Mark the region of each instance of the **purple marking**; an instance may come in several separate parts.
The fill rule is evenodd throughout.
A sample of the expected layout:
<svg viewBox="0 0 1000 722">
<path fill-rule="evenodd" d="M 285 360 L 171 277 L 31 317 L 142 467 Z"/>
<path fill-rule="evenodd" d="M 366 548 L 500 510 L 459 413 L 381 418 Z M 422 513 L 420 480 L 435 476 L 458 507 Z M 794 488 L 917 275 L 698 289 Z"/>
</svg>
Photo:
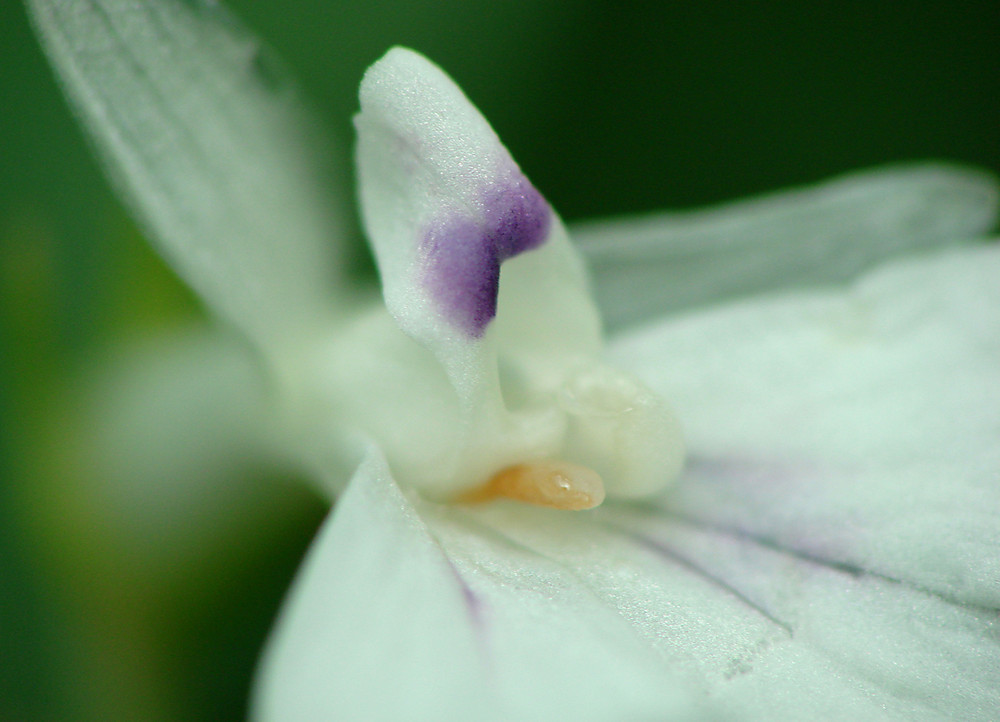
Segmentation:
<svg viewBox="0 0 1000 722">
<path fill-rule="evenodd" d="M 471 621 L 478 632 L 482 633 L 484 625 L 483 608 L 483 604 L 478 595 L 473 591 L 450 558 L 446 557 L 446 560 L 450 569 L 458 583 Z"/>
<path fill-rule="evenodd" d="M 694 574 L 703 578 L 729 594 L 787 632 L 791 636 L 795 635 L 791 625 L 770 612 L 764 605 L 754 600 L 751 596 L 740 589 L 721 575 L 714 573 L 688 556 L 679 552 L 665 542 L 643 534 L 621 527 L 616 524 L 605 522 L 608 527 L 632 540 L 640 546 L 652 551 L 670 560 Z"/>
<path fill-rule="evenodd" d="M 425 282 L 446 319 L 473 338 L 481 337 L 491 320 L 495 317 L 501 264 L 507 259 L 540 246 L 547 238 L 551 222 L 551 211 L 546 201 L 519 171 L 513 170 L 506 179 L 482 194 L 482 214 L 478 218 L 465 214 L 450 215 L 436 220 L 423 235 L 422 248 L 425 255 Z"/>
<path fill-rule="evenodd" d="M 446 554 L 445 559 L 461 590 L 469 619 L 476 637 L 476 641 L 483 667 L 487 671 L 491 671 L 493 666 L 485 620 L 484 610 L 485 604 L 470 587 L 453 561 Z"/>
</svg>

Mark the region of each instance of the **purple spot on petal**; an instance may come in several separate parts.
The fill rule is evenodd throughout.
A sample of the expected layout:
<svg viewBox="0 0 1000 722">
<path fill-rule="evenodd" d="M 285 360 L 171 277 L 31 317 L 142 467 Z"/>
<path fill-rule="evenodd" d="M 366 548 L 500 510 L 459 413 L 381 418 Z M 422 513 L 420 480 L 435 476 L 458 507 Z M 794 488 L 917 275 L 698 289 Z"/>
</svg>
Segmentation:
<svg viewBox="0 0 1000 722">
<path fill-rule="evenodd" d="M 484 197 L 484 212 L 486 225 L 490 232 L 490 241 L 498 251 L 501 261 L 537 247 L 545 240 L 549 230 L 551 219 L 551 212 L 546 201 L 522 174 L 517 173 L 510 183 L 492 189 Z"/>
<path fill-rule="evenodd" d="M 551 211 L 546 201 L 520 172 L 514 170 L 508 178 L 483 192 L 481 216 L 475 217 L 468 214 L 456 213 L 436 220 L 425 232 L 422 245 L 425 255 L 426 283 L 445 316 L 460 329 L 474 338 L 480 338 L 495 315 L 499 285 L 500 267 L 504 260 L 540 246 L 547 237 L 551 222 Z"/>
</svg>

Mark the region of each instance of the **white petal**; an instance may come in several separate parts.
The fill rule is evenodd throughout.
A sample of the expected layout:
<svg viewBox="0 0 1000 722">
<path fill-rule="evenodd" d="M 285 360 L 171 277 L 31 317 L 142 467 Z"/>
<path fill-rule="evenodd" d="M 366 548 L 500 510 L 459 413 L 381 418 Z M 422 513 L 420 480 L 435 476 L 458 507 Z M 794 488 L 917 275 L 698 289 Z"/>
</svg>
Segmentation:
<svg viewBox="0 0 1000 722">
<path fill-rule="evenodd" d="M 383 461 L 374 455 L 365 462 L 319 536 L 285 606 L 260 669 L 254 708 L 256 720 L 391 720 L 706 719 L 701 714 L 693 718 L 683 690 L 651 651 L 631 634 L 627 622 L 581 586 L 574 572 L 524 551 L 513 551 L 496 573 L 461 554 L 447 555 L 417 510 L 421 507 L 434 523 L 446 523 L 449 509 L 407 499 L 393 482 Z M 471 533 L 468 552 L 490 542 Z M 508 572 L 521 569 L 520 579 Z"/>
<path fill-rule="evenodd" d="M 452 455 L 439 459 L 439 497 L 487 481 L 497 470 L 519 461 L 557 456 L 566 434 L 566 414 L 556 406 L 556 396 L 569 374 L 583 360 L 594 361 L 601 347 L 598 315 L 587 288 L 584 270 L 557 216 L 528 181 L 485 120 L 448 76 L 425 58 L 410 50 L 395 47 L 367 71 L 360 88 L 361 113 L 357 117 L 360 196 L 364 222 L 379 265 L 386 305 L 402 329 L 436 356 L 456 391 L 460 417 Z"/>
<path fill-rule="evenodd" d="M 672 677 L 687 680 L 690 694 L 703 696 L 736 720 L 937 720 L 942 719 L 993 720 L 1000 705 L 1000 637 L 997 630 L 997 609 L 964 605 L 921 590 L 910 580 L 897 580 L 800 556 L 797 551 L 641 508 L 607 506 L 588 516 L 521 508 L 508 504 L 466 516 L 455 514 L 432 520 L 431 527 L 475 594 L 495 585 L 520 592 L 506 601 L 515 610 L 495 609 L 496 619 L 508 614 L 534 615 L 539 599 L 550 599 L 562 607 L 561 616 L 585 621 L 598 618 L 597 607 L 618 614 L 630 624 L 620 640 L 639 641 L 656 653 Z"/>
<path fill-rule="evenodd" d="M 949 165 L 923 164 L 854 173 L 804 190 L 799 189 L 697 211 L 659 214 L 616 221 L 581 222 L 570 230 L 593 270 L 596 294 L 606 322 L 614 328 L 675 310 L 757 292 L 809 286 L 849 279 L 892 256 L 918 249 L 948 245 L 979 236 L 993 227 L 997 219 L 998 191 L 996 179 L 982 172 Z"/>
<path fill-rule="evenodd" d="M 331 306 L 334 252 L 341 229 L 338 194 L 332 186 L 330 145 L 315 126 L 267 49 L 216 3 L 173 0 L 140 4 L 127 0 L 30 0 L 29 4 L 42 41 L 72 103 L 119 191 L 170 263 L 214 310 L 263 341 L 294 332 Z"/>
<path fill-rule="evenodd" d="M 898 579 L 963 604 L 1000 608 L 1000 323 L 1000 249 L 995 244 L 906 261 L 868 276 L 847 293 L 813 293 L 708 312 L 635 335 L 615 346 L 616 356 L 655 388 L 675 400 L 688 440 L 691 461 L 680 486 L 670 498 L 670 508 L 703 523 L 754 536 L 812 557 Z"/>
<path fill-rule="evenodd" d="M 583 268 L 567 241 L 560 221 L 522 173 L 490 127 L 450 78 L 421 55 L 396 47 L 367 71 L 360 90 L 362 113 L 356 118 L 361 202 L 365 224 L 379 264 L 387 306 L 405 331 L 433 349 L 462 388 L 485 353 L 482 346 L 496 314 L 503 353 L 548 356 L 553 348 L 559 358 L 598 349 L 598 318 L 587 292 Z M 500 264 L 508 258 L 499 287 Z"/>
<path fill-rule="evenodd" d="M 452 696 L 406 709 L 408 716 L 454 719 L 505 717 L 669 718 L 667 708 L 679 705 L 676 685 L 743 720 L 807 719 L 994 720 L 1000 707 L 999 557 L 998 392 L 1000 249 L 993 247 L 902 264 L 869 277 L 850 293 L 819 293 L 739 306 L 652 328 L 617 345 L 615 353 L 660 388 L 680 396 L 695 462 L 661 506 L 607 504 L 600 510 L 575 514 L 508 503 L 469 508 L 405 500 L 376 466 L 356 481 L 302 576 L 273 646 L 262 680 L 264 718 L 288 719 L 302 700 L 353 715 L 392 717 L 380 691 L 415 678 L 432 689 L 453 678 Z M 360 657 L 393 677 L 390 683 L 350 660 Z M 437 657 L 415 657 L 411 647 L 438 649 Z M 486 701 L 471 708 L 464 692 Z"/>
</svg>

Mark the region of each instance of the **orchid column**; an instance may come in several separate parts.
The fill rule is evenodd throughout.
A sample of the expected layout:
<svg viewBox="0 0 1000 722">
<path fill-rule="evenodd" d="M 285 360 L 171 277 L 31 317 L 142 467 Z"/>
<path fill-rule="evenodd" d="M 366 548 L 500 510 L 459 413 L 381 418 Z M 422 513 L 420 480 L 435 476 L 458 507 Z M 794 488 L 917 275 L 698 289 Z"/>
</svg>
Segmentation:
<svg viewBox="0 0 1000 722">
<path fill-rule="evenodd" d="M 506 496 L 568 509 L 597 506 L 606 496 L 635 497 L 662 488 L 676 476 L 682 457 L 678 426 L 663 403 L 637 380 L 602 363 L 598 314 L 588 293 L 585 273 L 558 217 L 520 171 L 484 120 L 442 71 L 414 52 L 396 48 L 370 70 L 362 84 L 358 155 L 362 209 L 382 275 L 385 304 L 347 316 L 331 330 L 329 344 L 295 360 L 312 364 L 310 370 L 289 375 L 311 386 L 291 394 L 311 411 L 291 414 L 309 427 L 294 434 L 319 443 L 308 455 L 315 459 L 317 477 L 329 477 L 330 448 L 357 459 L 369 443 L 383 451 L 400 483 L 438 501 Z M 318 378 L 325 393 L 316 396 Z"/>
</svg>

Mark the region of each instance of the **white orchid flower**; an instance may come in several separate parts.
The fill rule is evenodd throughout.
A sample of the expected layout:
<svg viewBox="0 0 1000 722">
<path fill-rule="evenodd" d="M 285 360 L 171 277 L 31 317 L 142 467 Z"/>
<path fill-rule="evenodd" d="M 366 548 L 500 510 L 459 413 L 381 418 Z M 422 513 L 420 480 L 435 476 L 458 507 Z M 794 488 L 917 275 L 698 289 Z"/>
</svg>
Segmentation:
<svg viewBox="0 0 1000 722">
<path fill-rule="evenodd" d="M 212 418 L 223 446 L 256 449 L 301 465 L 337 502 L 300 572 L 262 661 L 253 709 L 260 720 L 388 719 L 997 719 L 1000 699 L 1000 249 L 969 242 L 994 222 L 997 189 L 979 173 L 939 165 L 879 171 L 705 213 L 590 225 L 576 234 L 594 260 L 596 292 L 618 327 L 635 326 L 604 343 L 582 265 L 562 224 L 456 85 L 440 69 L 410 50 L 393 49 L 362 80 L 357 153 L 362 216 L 381 271 L 384 304 L 337 275 L 338 203 L 323 180 L 327 158 L 292 91 L 263 72 L 260 46 L 213 3 L 31 0 L 35 22 L 66 90 L 118 187 L 161 251 L 215 313 L 247 335 L 263 360 L 268 381 L 218 370 L 247 368 L 239 347 L 207 338 L 170 363 L 169 396 L 236 409 Z M 675 417 L 683 424 L 687 465 Z M 206 441 L 193 455 L 218 450 Z"/>
</svg>

